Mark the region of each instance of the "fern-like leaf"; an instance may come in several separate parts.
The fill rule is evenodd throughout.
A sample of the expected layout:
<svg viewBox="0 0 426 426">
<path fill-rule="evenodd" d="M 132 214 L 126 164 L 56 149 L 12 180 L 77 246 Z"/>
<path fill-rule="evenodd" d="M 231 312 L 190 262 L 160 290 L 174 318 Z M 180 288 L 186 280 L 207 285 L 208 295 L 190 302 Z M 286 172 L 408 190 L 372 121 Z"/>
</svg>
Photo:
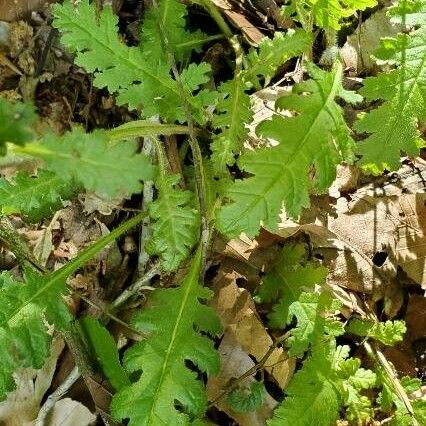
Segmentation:
<svg viewBox="0 0 426 426">
<path fill-rule="evenodd" d="M 272 39 L 264 38 L 257 49 L 250 49 L 247 59 L 247 68 L 238 73 L 233 80 L 223 83 L 219 89 L 219 101 L 217 107 L 217 113 L 213 120 L 213 127 L 222 130 L 214 139 L 212 145 L 212 160 L 217 171 L 222 172 L 226 169 L 226 165 L 231 165 L 235 164 L 234 155 L 239 152 L 248 133 L 247 125 L 252 121 L 251 101 L 249 96 L 245 91 L 253 86 L 260 87 L 260 78 L 266 86 L 275 74 L 278 67 L 290 59 L 300 55 L 307 51 L 312 41 L 311 35 L 302 30 L 298 30 L 284 35 L 278 31 Z"/>
<path fill-rule="evenodd" d="M 256 380 L 251 383 L 250 387 L 239 387 L 231 392 L 228 397 L 227 401 L 231 409 L 237 412 L 245 413 L 255 411 L 261 407 L 265 399 L 266 391 L 263 381 L 258 382 Z"/>
<path fill-rule="evenodd" d="M 23 145 L 27 142 L 30 142 L 34 135 L 33 128 L 36 117 L 34 107 L 31 105 L 18 102 L 16 103 L 12 103 L 0 97 L 0 155 L 6 155 L 6 143 L 9 142 L 18 145 Z"/>
<path fill-rule="evenodd" d="M 325 290 L 321 294 L 311 293 L 302 293 L 297 300 L 290 305 L 287 320 L 287 324 L 291 323 L 294 316 L 298 324 L 290 331 L 291 335 L 288 341 L 289 347 L 289 356 L 303 356 L 304 352 L 312 345 L 316 345 L 329 336 L 338 336 L 344 334 L 344 328 L 343 324 L 332 316 L 342 305 L 337 300 L 332 298 L 331 294 Z M 278 316 L 279 311 L 276 311 L 274 315 Z"/>
<path fill-rule="evenodd" d="M 64 328 L 71 317 L 62 300 L 62 295 L 66 293 L 65 280 L 58 280 L 55 275 L 51 277 L 42 277 L 28 270 L 25 283 L 16 282 L 6 273 L 0 274 L 0 304 L 1 308 L 0 317 L 0 399 L 5 398 L 6 394 L 14 388 L 14 383 L 12 375 L 16 369 L 26 367 L 41 368 L 45 358 L 49 352 L 50 336 L 46 322 L 53 324 L 59 328 Z"/>
<path fill-rule="evenodd" d="M 359 359 L 348 358 L 349 350 L 347 346 L 336 346 L 334 339 L 328 343 L 322 343 L 313 348 L 312 353 L 304 363 L 302 368 L 294 376 L 286 390 L 287 396 L 275 411 L 272 419 L 268 422 L 268 426 L 304 426 L 309 425 L 328 426 L 335 423 L 342 408 L 346 408 L 348 415 L 356 422 L 367 422 L 371 417 L 372 413 L 371 404 L 367 397 L 361 394 L 362 390 L 375 386 L 376 377 L 373 372 L 361 368 Z"/>
<path fill-rule="evenodd" d="M 147 61 L 155 66 L 159 64 L 168 62 L 167 54 L 161 42 L 163 37 L 159 27 L 160 22 L 168 40 L 169 46 L 172 50 L 176 58 L 179 62 L 188 57 L 192 50 L 199 51 L 202 43 L 207 37 L 200 31 L 189 32 L 185 28 L 186 24 L 187 10 L 186 6 L 181 2 L 174 0 L 160 0 L 157 7 L 152 7 L 145 12 L 143 22 L 141 34 L 141 43 L 142 51 Z"/>
<path fill-rule="evenodd" d="M 303 207 L 309 207 L 309 189 L 313 184 L 319 192 L 326 190 L 336 176 L 336 165 L 342 161 L 352 162 L 354 143 L 344 119 L 341 107 L 335 102 L 338 96 L 349 102 L 356 102 L 361 98 L 342 88 L 342 65 L 338 62 L 331 73 L 321 70 L 313 65 L 307 65 L 313 79 L 294 86 L 293 94 L 279 98 L 276 103 L 277 109 L 287 109 L 298 113 L 293 117 L 274 116 L 272 120 L 265 121 L 259 124 L 256 130 L 259 135 L 280 141 L 279 146 L 244 152 L 238 163 L 240 168 L 253 175 L 246 179 L 236 181 L 230 188 L 228 195 L 233 202 L 222 209 L 218 218 L 218 227 L 223 233 L 232 237 L 244 232 L 252 238 L 257 234 L 261 223 L 266 227 L 272 229 L 276 228 L 280 211 L 283 205 L 290 216 L 297 216 Z M 314 165 L 315 169 L 314 183 L 309 179 L 309 172 Z"/>
<path fill-rule="evenodd" d="M 185 111 L 181 103 L 181 95 L 177 83 L 171 76 L 169 62 L 159 62 L 154 65 L 148 57 L 150 52 L 154 54 L 161 48 L 161 39 L 157 39 L 156 52 L 152 52 L 152 43 L 148 43 L 148 51 L 144 52 L 139 47 L 128 47 L 119 38 L 117 32 L 118 19 L 114 14 L 110 6 L 105 6 L 97 18 L 95 6 L 90 4 L 88 0 L 82 0 L 76 9 L 70 0 L 61 5 L 56 5 L 54 9 L 55 20 L 54 25 L 63 33 L 62 40 L 67 47 L 76 52 L 76 64 L 88 71 L 95 74 L 94 85 L 100 88 L 107 87 L 111 93 L 118 92 L 118 102 L 122 104 L 128 104 L 131 109 L 143 107 L 143 112 L 146 117 L 151 117 L 157 115 L 170 122 L 177 120 L 183 123 L 186 119 Z M 194 117 L 204 117 L 204 113 L 199 111 L 211 103 L 213 96 L 207 96 L 204 91 L 193 96 L 192 92 L 197 89 L 209 79 L 206 75 L 211 69 L 205 64 L 198 66 L 193 64 L 190 69 L 185 70 L 186 77 L 182 77 L 186 97 L 196 113 Z M 152 32 L 148 30 L 146 37 Z M 170 1 L 165 4 L 170 5 Z"/>
<path fill-rule="evenodd" d="M 287 323 L 287 319 L 289 315 L 289 308 L 292 303 L 297 301 L 302 293 L 309 290 L 313 291 L 316 284 L 324 284 L 327 273 L 327 268 L 305 261 L 305 250 L 303 244 L 292 245 L 285 246 L 274 266 L 265 277 L 259 291 L 259 297 L 262 302 L 277 302 L 274 306 L 273 311 L 269 316 L 271 326 L 281 328 Z"/>
<path fill-rule="evenodd" d="M 267 85 L 275 74 L 278 68 L 290 59 L 299 56 L 308 51 L 312 43 L 312 35 L 300 29 L 295 31 L 290 31 L 285 35 L 279 32 L 276 32 L 273 39 L 265 38 L 260 42 L 258 49 L 251 48 L 247 56 L 248 65 L 243 74 L 245 81 L 256 87 L 261 86 L 260 78 L 263 80 L 263 85 Z"/>
<path fill-rule="evenodd" d="M 396 64 L 396 68 L 388 73 L 382 73 L 375 77 L 366 78 L 360 93 L 369 100 L 383 100 L 382 104 L 357 122 L 356 131 L 368 133 L 368 137 L 359 143 L 358 153 L 362 155 L 361 162 L 367 170 L 377 174 L 385 169 L 394 170 L 399 167 L 401 153 L 408 155 L 417 155 L 419 151 L 418 139 L 421 135 L 418 126 L 420 120 L 425 120 L 426 116 L 426 26 L 425 21 L 415 22 L 420 18 L 419 14 L 409 13 L 410 22 L 420 24 L 420 28 L 410 34 L 400 34 L 395 38 L 387 38 L 382 41 L 381 48 L 376 52 L 375 56 L 382 61 Z M 393 15 L 407 13 L 411 10 L 401 7 L 393 10 Z M 424 2 L 416 1 L 418 11 L 425 8 Z M 406 2 L 400 2 L 401 6 Z"/>
<path fill-rule="evenodd" d="M 334 423 L 338 417 L 338 412 L 342 402 L 333 382 L 335 377 L 333 369 L 333 357 L 336 356 L 336 349 L 331 345 L 321 345 L 304 363 L 302 369 L 295 374 L 286 390 L 287 397 L 275 411 L 272 419 L 268 422 L 268 426 L 305 426 L 309 425 L 328 426 Z"/>
<path fill-rule="evenodd" d="M 135 153 L 136 148 L 135 143 L 129 141 L 121 143 L 110 143 L 105 132 L 99 130 L 89 134 L 84 133 L 81 129 L 77 128 L 59 137 L 51 134 L 45 136 L 41 143 L 26 146 L 26 153 L 42 158 L 46 168 L 52 171 L 66 181 L 75 181 L 88 190 L 107 197 L 124 196 L 141 191 L 141 180 L 153 180 L 155 169 L 145 155 Z"/>
<path fill-rule="evenodd" d="M 352 333 L 359 336 L 371 338 L 379 341 L 386 345 L 392 345 L 403 340 L 404 335 L 407 329 L 404 321 L 400 320 L 381 322 L 375 322 L 371 320 L 353 318 L 348 324 L 346 328 L 348 332 Z"/>
<path fill-rule="evenodd" d="M 212 374 L 218 373 L 219 359 L 211 341 L 199 332 L 214 334 L 220 332 L 220 323 L 212 309 L 201 302 L 211 298 L 211 291 L 200 286 L 198 282 L 201 260 L 201 250 L 199 249 L 193 259 L 190 270 L 180 286 L 176 288 L 155 290 L 149 307 L 137 315 L 134 320 L 134 326 L 144 333 L 151 333 L 148 338 L 129 349 L 125 355 L 125 365 L 129 372 L 141 372 L 140 378 L 130 386 L 116 394 L 112 403 L 112 413 L 116 419 L 130 419 L 130 426 L 161 425 L 188 425 L 191 417 L 200 417 L 204 413 L 206 401 L 202 383 L 196 379 L 197 374 L 186 367 L 185 362 L 190 361 L 202 371 Z"/>
<path fill-rule="evenodd" d="M 24 218 L 32 222 L 36 222 L 48 216 L 61 207 L 63 201 L 72 198 L 78 188 L 72 181 L 66 181 L 56 174 L 45 170 L 39 170 L 36 177 L 31 176 L 25 172 L 20 172 L 10 181 L 4 179 L 0 179 L 0 209 L 3 214 L 22 214 Z"/>
<path fill-rule="evenodd" d="M 214 137 L 212 145 L 212 161 L 218 171 L 225 171 L 227 165 L 232 165 L 235 163 L 234 154 L 239 152 L 248 133 L 247 125 L 252 121 L 253 114 L 252 114 L 250 97 L 244 90 L 244 83 L 241 76 L 237 76 L 234 80 L 222 84 L 219 88 L 220 99 L 217 106 L 217 110 L 212 123 L 215 128 L 221 129 L 220 133 Z"/>
<path fill-rule="evenodd" d="M 147 252 L 152 255 L 158 255 L 162 261 L 163 268 L 167 271 L 173 271 L 177 269 L 180 264 L 188 255 L 196 241 L 198 236 L 199 220 L 199 213 L 192 207 L 193 195 L 190 191 L 183 191 L 175 187 L 178 183 L 180 179 L 179 175 L 163 175 L 160 173 L 156 183 L 158 191 L 158 199 L 151 203 L 149 210 L 150 216 L 154 221 L 152 225 L 152 237 L 146 245 Z"/>
<path fill-rule="evenodd" d="M 378 377 L 381 380 L 383 387 L 378 399 L 382 411 L 389 412 L 392 408 L 396 408 L 394 415 L 390 424 L 393 426 L 409 426 L 413 424 L 426 424 L 426 401 L 420 398 L 412 400 L 411 403 L 414 413 L 414 420 L 411 412 L 407 410 L 406 404 L 402 401 L 400 397 L 389 384 L 387 377 L 383 374 L 379 374 Z M 400 384 L 408 395 L 412 394 L 420 389 L 422 384 L 420 379 L 405 376 L 400 379 Z"/>
<path fill-rule="evenodd" d="M 377 4 L 377 0 L 292 0 L 291 5 L 287 10 L 288 14 L 296 13 L 298 18 L 305 28 L 308 26 L 308 21 L 312 19 L 315 24 L 322 28 L 338 30 L 340 28 L 342 20 L 350 16 L 357 10 L 365 10 L 366 8 L 373 7 Z"/>
</svg>

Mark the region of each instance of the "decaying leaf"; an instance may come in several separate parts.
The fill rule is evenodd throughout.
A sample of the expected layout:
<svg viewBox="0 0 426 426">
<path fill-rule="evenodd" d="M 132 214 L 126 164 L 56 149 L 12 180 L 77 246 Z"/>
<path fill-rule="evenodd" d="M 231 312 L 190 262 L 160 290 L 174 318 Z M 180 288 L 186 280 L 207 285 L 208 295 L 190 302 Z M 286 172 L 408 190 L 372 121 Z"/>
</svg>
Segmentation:
<svg viewBox="0 0 426 426">
<path fill-rule="evenodd" d="M 54 339 L 51 348 L 51 353 L 41 370 L 27 369 L 23 369 L 16 373 L 15 378 L 17 387 L 16 390 L 8 394 L 8 398 L 3 402 L 0 403 L 0 423 L 9 426 L 16 426 L 31 425 L 36 418 L 44 395 L 49 388 L 55 371 L 58 358 L 64 347 L 64 342 L 60 339 Z"/>
<path fill-rule="evenodd" d="M 358 72 L 364 71 L 373 71 L 377 70 L 377 66 L 372 56 L 379 46 L 381 37 L 393 37 L 402 30 L 402 25 L 390 22 L 386 9 L 382 9 L 373 14 L 357 28 L 355 32 L 348 37 L 347 41 L 341 50 L 341 54 L 346 67 Z"/>
<path fill-rule="evenodd" d="M 24 18 L 33 11 L 40 9 L 48 4 L 53 2 L 55 0 L 2 0 L 0 3 L 0 20 L 7 21 L 11 21 Z"/>
<path fill-rule="evenodd" d="M 235 420 L 239 425 L 262 426 L 266 425 L 266 420 L 271 417 L 273 409 L 276 407 L 277 403 L 267 392 L 262 406 L 257 410 L 253 412 L 243 413 L 239 413 L 231 409 L 227 403 L 227 399 L 225 395 L 218 399 L 229 384 L 231 379 L 235 379 L 243 374 L 255 365 L 253 361 L 246 352 L 239 344 L 234 333 L 225 330 L 225 334 L 218 349 L 221 360 L 221 369 L 218 375 L 210 378 L 207 384 L 207 394 L 210 401 L 213 401 L 215 406 Z M 252 377 L 248 377 L 244 383 L 251 384 L 256 380 Z"/>
<path fill-rule="evenodd" d="M 249 292 L 237 286 L 235 274 L 226 274 L 219 273 L 214 285 L 215 295 L 212 301 L 213 306 L 223 322 L 226 332 L 233 334 L 238 343 L 246 353 L 254 357 L 257 361 L 261 360 L 268 350 L 273 344 L 273 340 L 267 332 L 262 322 L 257 313 Z M 266 363 L 266 370 L 277 384 L 280 388 L 284 389 L 291 377 L 295 367 L 295 360 L 288 358 L 283 348 L 276 348 L 271 355 Z"/>
<path fill-rule="evenodd" d="M 416 194 L 405 194 L 398 199 L 399 211 L 401 222 L 398 226 L 395 233 L 395 246 L 397 262 L 407 274 L 412 279 L 417 283 L 421 284 L 424 289 L 426 289 L 426 193 L 418 193 Z"/>
<path fill-rule="evenodd" d="M 0 424 L 7 426 L 34 426 L 44 396 L 50 387 L 56 368 L 58 359 L 64 347 L 64 341 L 58 338 L 53 340 L 50 356 L 40 370 L 26 369 L 22 369 L 16 373 L 15 378 L 17 386 L 16 390 L 8 394 L 7 400 L 0 403 Z M 71 426 L 76 425 L 83 426 L 87 426 L 91 424 L 96 420 L 96 416 L 91 413 L 89 409 L 79 402 L 67 398 L 57 401 L 53 408 L 46 426 Z"/>
<path fill-rule="evenodd" d="M 359 189 L 348 196 L 339 198 L 332 212 L 317 210 L 316 218 L 311 216 L 306 220 L 297 223 L 287 220 L 281 223 L 278 235 L 287 238 L 300 232 L 310 235 L 314 255 L 323 259 L 324 264 L 329 268 L 329 281 L 355 291 L 371 293 L 376 291 L 383 292 L 385 285 L 395 277 L 398 265 L 416 282 L 424 285 L 426 277 L 425 269 L 426 245 L 424 234 L 425 220 L 425 194 L 419 193 L 424 190 L 423 183 L 423 175 L 426 171 L 426 166 L 420 163 L 417 170 L 406 164 L 397 172 L 374 184 L 369 184 Z"/>
<path fill-rule="evenodd" d="M 58 401 L 54 406 L 47 426 L 88 426 L 94 424 L 96 417 L 89 409 L 82 404 L 69 398 L 65 398 Z"/>
</svg>

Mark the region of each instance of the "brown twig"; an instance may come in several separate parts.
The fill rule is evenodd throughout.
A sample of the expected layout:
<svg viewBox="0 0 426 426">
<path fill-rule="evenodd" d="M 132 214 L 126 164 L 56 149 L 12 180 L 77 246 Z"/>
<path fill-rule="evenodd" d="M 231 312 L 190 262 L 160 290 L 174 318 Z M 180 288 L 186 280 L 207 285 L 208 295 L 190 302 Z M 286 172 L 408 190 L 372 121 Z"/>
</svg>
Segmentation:
<svg viewBox="0 0 426 426">
<path fill-rule="evenodd" d="M 286 340 L 287 340 L 290 335 L 290 332 L 286 332 L 285 334 L 274 341 L 260 361 L 236 379 L 230 383 L 228 387 L 217 397 L 212 401 L 210 403 L 208 407 L 209 409 L 213 406 L 225 396 L 235 389 L 239 384 L 247 378 L 254 375 L 265 367 L 267 361 L 273 353 L 276 348 Z"/>
</svg>

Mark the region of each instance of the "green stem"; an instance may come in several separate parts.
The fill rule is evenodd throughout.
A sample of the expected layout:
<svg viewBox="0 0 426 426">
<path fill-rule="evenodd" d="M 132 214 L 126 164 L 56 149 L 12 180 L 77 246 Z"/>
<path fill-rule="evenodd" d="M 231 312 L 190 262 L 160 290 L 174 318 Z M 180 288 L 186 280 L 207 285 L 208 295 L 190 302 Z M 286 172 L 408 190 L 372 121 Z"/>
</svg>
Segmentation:
<svg viewBox="0 0 426 426">
<path fill-rule="evenodd" d="M 21 265 L 27 265 L 39 272 L 44 272 L 44 268 L 41 266 L 31 250 L 30 250 L 20 234 L 16 231 L 12 223 L 7 217 L 3 216 L 4 217 L 0 217 L 0 239 L 10 250 L 15 256 L 18 261 Z"/>
<path fill-rule="evenodd" d="M 50 278 L 54 280 L 65 279 L 80 268 L 105 247 L 121 235 L 137 225 L 140 222 L 147 216 L 147 212 L 142 212 L 122 224 L 100 239 L 83 251 L 74 259 L 58 270 L 50 274 Z"/>
<path fill-rule="evenodd" d="M 227 23 L 222 16 L 217 7 L 211 0 L 195 0 L 193 2 L 198 4 L 205 8 L 214 20 L 220 29 L 226 37 L 231 38 L 233 37 L 233 33 Z"/>
<path fill-rule="evenodd" d="M 384 373 L 384 374 L 387 379 L 388 385 L 393 388 L 396 394 L 400 399 L 403 403 L 411 420 L 412 426 L 418 426 L 420 425 L 415 416 L 414 410 L 412 406 L 411 402 L 406 392 L 400 382 L 394 370 L 389 362 L 380 350 L 376 346 L 366 341 L 362 344 L 368 355 L 378 366 Z"/>
<path fill-rule="evenodd" d="M 171 124 L 165 124 L 149 120 L 136 120 L 124 124 L 115 128 L 108 130 L 107 134 L 110 141 L 116 141 L 129 138 L 140 137 L 147 137 L 163 135 L 189 134 L 189 129 L 187 126 Z"/>
</svg>

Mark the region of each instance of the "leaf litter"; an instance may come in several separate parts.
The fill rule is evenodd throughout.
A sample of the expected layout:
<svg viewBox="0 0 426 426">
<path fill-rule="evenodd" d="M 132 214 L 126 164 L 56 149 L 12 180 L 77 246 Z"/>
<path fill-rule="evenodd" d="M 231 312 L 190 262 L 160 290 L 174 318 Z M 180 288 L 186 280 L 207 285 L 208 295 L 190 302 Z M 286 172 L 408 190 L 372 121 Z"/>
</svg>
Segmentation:
<svg viewBox="0 0 426 426">
<path fill-rule="evenodd" d="M 283 245 L 303 241 L 310 252 L 310 256 L 328 269 L 328 284 L 334 286 L 350 312 L 363 311 L 363 298 L 384 302 L 384 311 L 389 318 L 397 317 L 406 319 L 408 331 L 404 341 L 386 353 L 398 370 L 406 374 L 426 374 L 425 299 L 417 287 L 426 290 L 426 206 L 425 185 L 426 163 L 420 159 L 406 160 L 401 169 L 382 178 L 362 177 L 358 168 L 342 167 L 328 195 L 312 197 L 310 210 L 304 212 L 297 223 L 287 219 L 285 212 L 278 231 L 272 233 L 264 228 L 256 240 L 243 235 L 223 245 L 220 237 L 214 242 L 216 255 L 213 262 L 221 265 L 210 283 L 214 293 L 211 303 L 221 319 L 224 331 L 218 342 L 218 351 L 222 361 L 220 373 L 207 381 L 207 395 L 214 406 L 240 425 L 264 425 L 278 403 L 280 393 L 273 386 L 285 390 L 296 369 L 296 359 L 289 358 L 283 346 L 275 348 L 268 357 L 262 372 L 270 385 L 261 406 L 251 413 L 239 413 L 230 407 L 226 397 L 218 398 L 236 380 L 262 360 L 277 337 L 268 327 L 265 307 L 256 303 L 254 296 L 266 272 L 270 270 Z M 108 216 L 119 213 L 125 201 L 121 198 L 101 201 L 89 193 L 83 199 L 83 208 L 77 201 L 61 210 L 52 222 L 21 230 L 34 245 L 37 256 L 43 264 L 52 264 L 55 269 L 65 260 L 72 259 L 81 248 L 108 232 Z M 29 25 L 20 21 L 8 24 L 7 30 L 13 40 L 5 61 L 1 62 L 0 87 L 5 78 L 9 82 L 19 76 L 19 87 L 0 91 L 2 96 L 14 96 L 29 99 L 36 97 L 36 88 L 41 85 L 49 92 L 49 75 L 34 77 L 36 52 L 34 29 Z M 18 372 L 18 388 L 0 407 L 0 419 L 8 425 L 33 424 L 44 395 L 49 390 L 63 347 L 56 342 L 52 347 L 52 355 L 41 370 Z M 378 36 L 375 30 L 380 26 L 380 35 L 395 35 L 395 26 L 382 27 L 383 13 L 378 11 L 361 24 L 359 31 L 351 35 L 342 50 L 343 60 L 355 75 L 372 70 L 371 54 L 377 45 Z M 114 243 L 76 277 L 74 285 L 80 290 L 103 293 L 99 278 L 117 269 L 124 258 L 120 248 Z M 52 89 L 53 107 L 42 125 L 67 127 L 69 119 L 64 119 L 64 111 L 70 111 L 81 122 L 109 121 L 106 110 L 96 107 L 90 112 L 72 109 L 83 100 L 57 98 Z M 83 403 L 65 397 L 55 404 L 50 424 L 90 425 L 96 417 Z M 250 22 L 244 12 L 234 10 L 233 6 L 220 2 L 220 6 L 231 21 L 252 45 L 258 45 L 263 33 Z M 288 92 L 289 86 L 281 85 L 275 91 L 254 93 L 251 98 L 255 103 L 255 123 L 272 115 L 270 109 L 278 94 Z M 76 73 L 73 77 L 81 98 L 87 98 L 91 85 Z M 17 8 L 14 13 L 0 8 L 0 20 L 13 21 L 25 11 Z M 261 144 L 252 128 L 247 145 Z M 56 58 L 53 65 L 68 72 L 68 66 L 58 65 L 61 59 Z M 250 377 L 245 383 L 246 387 L 257 379 Z M 120 116 L 120 111 L 116 109 L 115 116 Z M 94 299 L 103 299 L 99 293 Z M 23 400 L 28 408 L 22 409 Z M 166 276 L 159 280 L 166 283 Z"/>
</svg>

